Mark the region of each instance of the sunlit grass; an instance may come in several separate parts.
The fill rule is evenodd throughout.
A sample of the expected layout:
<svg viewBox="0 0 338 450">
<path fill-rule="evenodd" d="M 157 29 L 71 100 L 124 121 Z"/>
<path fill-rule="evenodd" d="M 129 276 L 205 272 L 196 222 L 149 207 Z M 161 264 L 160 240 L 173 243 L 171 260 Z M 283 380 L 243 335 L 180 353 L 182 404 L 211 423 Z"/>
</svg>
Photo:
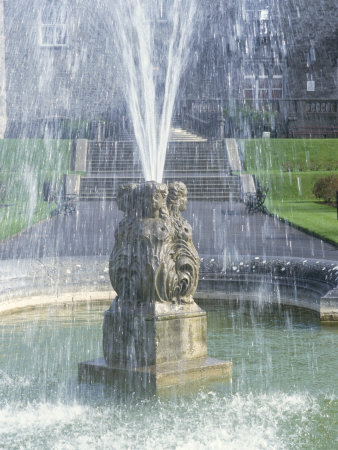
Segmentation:
<svg viewBox="0 0 338 450">
<path fill-rule="evenodd" d="M 338 171 L 322 171 L 300 172 L 284 172 L 276 170 L 259 171 L 255 173 L 259 180 L 260 184 L 269 187 L 269 198 L 271 198 L 282 202 L 289 200 L 310 200 L 317 201 L 317 200 L 313 193 L 313 187 L 317 179 L 338 173 Z"/>
<path fill-rule="evenodd" d="M 41 221 L 49 217 L 50 212 L 56 207 L 55 203 L 47 203 L 40 200 L 32 212 L 27 212 L 27 203 L 20 203 L 13 205 L 4 205 L 0 206 L 0 241 L 4 240 Z"/>
<path fill-rule="evenodd" d="M 71 142 L 67 140 L 27 139 L 2 139 L 0 142 L 0 173 L 12 173 L 13 171 L 17 173 L 26 170 L 50 172 L 57 172 L 61 173 L 69 170 L 69 166 L 71 147 Z"/>
<path fill-rule="evenodd" d="M 313 194 L 313 186 L 318 178 L 338 173 L 338 139 L 258 139 L 254 140 L 241 141 L 244 153 L 247 172 L 255 174 L 260 184 L 269 188 L 266 204 L 270 212 L 291 223 L 331 242 L 338 244 L 338 224 L 336 208 L 319 202 Z"/>
<path fill-rule="evenodd" d="M 0 240 L 5 239 L 48 217 L 49 213 L 53 206 L 43 201 L 43 182 L 50 182 L 57 186 L 61 185 L 63 175 L 69 172 L 71 149 L 70 141 L 64 140 L 12 139 L 0 140 L 0 183 L 3 187 L 0 199 Z"/>
<path fill-rule="evenodd" d="M 334 208 L 322 203 L 309 201 L 287 201 L 283 202 L 275 201 L 268 201 L 267 204 L 269 211 L 297 226 L 338 245 L 338 229 L 337 210 Z"/>
<path fill-rule="evenodd" d="M 303 171 L 317 171 L 338 170 L 338 139 L 254 139 L 250 140 L 241 140 L 243 149 L 246 167 L 249 172 L 262 170 Z"/>
</svg>

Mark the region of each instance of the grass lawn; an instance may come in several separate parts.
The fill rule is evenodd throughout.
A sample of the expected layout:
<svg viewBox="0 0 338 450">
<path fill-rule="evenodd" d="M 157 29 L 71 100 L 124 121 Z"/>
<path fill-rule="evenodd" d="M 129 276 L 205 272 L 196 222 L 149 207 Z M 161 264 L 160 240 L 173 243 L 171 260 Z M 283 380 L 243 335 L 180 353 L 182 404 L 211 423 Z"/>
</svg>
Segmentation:
<svg viewBox="0 0 338 450">
<path fill-rule="evenodd" d="M 241 141 L 247 171 L 256 175 L 261 184 L 269 187 L 269 191 L 266 204 L 270 212 L 286 220 L 331 242 L 338 244 L 338 224 L 336 208 L 321 203 L 314 195 L 312 191 L 315 181 L 319 178 L 333 174 L 338 174 L 338 139 L 265 139 L 257 139 L 255 140 Z"/>
<path fill-rule="evenodd" d="M 308 230 L 316 235 L 336 244 L 338 244 L 338 229 L 337 210 L 327 205 L 321 203 L 309 201 L 286 201 L 282 203 L 270 201 L 267 204 L 269 211 L 274 214 L 305 230 Z"/>
<path fill-rule="evenodd" d="M 246 167 L 249 173 L 259 171 L 272 170 L 295 171 L 293 170 L 304 171 L 319 171 L 338 170 L 338 139 L 254 139 L 250 140 L 242 140 Z"/>
<path fill-rule="evenodd" d="M 49 181 L 59 185 L 64 174 L 69 172 L 71 149 L 70 141 L 65 140 L 13 139 L 0 140 L 0 187 L 3 186 L 3 192 L 0 191 L 0 240 L 7 238 L 37 222 L 46 218 L 55 205 L 44 202 L 42 191 L 44 182 Z"/>
<path fill-rule="evenodd" d="M 41 221 L 47 218 L 52 210 L 55 209 L 55 203 L 50 203 L 39 201 L 32 211 L 29 210 L 26 203 L 9 204 L 4 206 L 0 206 L 0 241 L 4 240 L 16 234 L 32 225 Z"/>
</svg>

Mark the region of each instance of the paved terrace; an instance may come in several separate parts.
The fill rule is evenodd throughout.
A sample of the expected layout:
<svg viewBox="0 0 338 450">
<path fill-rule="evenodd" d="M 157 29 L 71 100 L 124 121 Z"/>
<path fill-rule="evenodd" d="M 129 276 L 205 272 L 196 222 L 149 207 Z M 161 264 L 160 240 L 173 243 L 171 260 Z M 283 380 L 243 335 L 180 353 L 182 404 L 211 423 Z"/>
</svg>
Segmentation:
<svg viewBox="0 0 338 450">
<path fill-rule="evenodd" d="M 82 201 L 77 204 L 77 211 L 70 215 L 59 215 L 41 223 L 0 244 L 0 299 L 19 295 L 23 296 L 47 293 L 58 295 L 63 292 L 69 292 L 82 290 L 94 292 L 110 289 L 107 265 L 114 242 L 114 231 L 122 216 L 114 201 Z M 242 203 L 191 201 L 185 215 L 193 227 L 194 243 L 201 257 L 206 257 L 229 261 L 243 255 L 287 258 L 292 257 L 322 259 L 338 263 L 338 248 L 309 235 L 271 217 L 261 214 L 248 215 Z"/>
</svg>

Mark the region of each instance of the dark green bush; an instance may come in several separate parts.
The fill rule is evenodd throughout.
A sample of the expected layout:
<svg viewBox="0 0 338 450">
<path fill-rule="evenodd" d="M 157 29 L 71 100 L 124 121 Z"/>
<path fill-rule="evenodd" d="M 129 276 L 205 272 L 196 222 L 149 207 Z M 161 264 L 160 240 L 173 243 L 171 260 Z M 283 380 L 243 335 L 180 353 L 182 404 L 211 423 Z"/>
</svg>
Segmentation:
<svg viewBox="0 0 338 450">
<path fill-rule="evenodd" d="M 328 203 L 333 203 L 336 197 L 336 193 L 338 190 L 338 175 L 331 175 L 325 177 L 319 178 L 315 183 L 313 189 L 313 194 L 318 198 L 322 199 Z"/>
</svg>

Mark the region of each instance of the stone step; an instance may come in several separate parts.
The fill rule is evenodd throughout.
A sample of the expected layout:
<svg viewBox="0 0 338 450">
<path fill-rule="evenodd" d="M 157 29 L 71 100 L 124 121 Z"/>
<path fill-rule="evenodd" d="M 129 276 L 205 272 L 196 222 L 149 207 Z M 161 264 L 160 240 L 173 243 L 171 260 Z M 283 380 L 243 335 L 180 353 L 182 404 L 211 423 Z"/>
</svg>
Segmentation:
<svg viewBox="0 0 338 450">
<path fill-rule="evenodd" d="M 219 202 L 232 201 L 240 201 L 240 195 L 235 194 L 231 192 L 232 193 L 218 194 L 210 194 L 206 195 L 192 194 L 189 195 L 189 201 L 215 201 Z M 112 201 L 116 200 L 116 194 L 108 194 L 102 195 L 102 193 L 94 193 L 92 194 L 84 194 L 80 196 L 80 200 L 83 201 L 94 200 L 99 201 L 97 200 L 104 201 Z"/>
<path fill-rule="evenodd" d="M 181 173 L 180 180 L 186 180 L 190 183 L 201 183 L 205 182 L 210 183 L 222 182 L 220 183 L 229 182 L 239 182 L 239 177 L 235 175 L 224 175 L 216 173 L 212 174 L 198 173 L 193 173 L 193 176 L 186 176 L 185 173 Z M 135 176 L 129 172 L 121 175 L 111 176 L 85 176 L 81 177 L 81 182 L 97 182 L 112 183 L 121 182 L 121 180 L 132 180 L 136 178 L 143 179 L 140 172 L 140 176 Z M 171 173 L 172 172 L 166 173 L 165 171 L 164 179 L 177 180 L 179 172 Z"/>
<path fill-rule="evenodd" d="M 178 126 L 178 120 L 173 120 L 173 125 L 170 130 L 169 135 L 169 142 L 182 142 L 186 141 L 193 142 L 202 142 L 206 141 L 206 139 L 196 134 L 183 129 Z M 125 130 L 119 133 L 119 140 L 123 142 L 131 142 L 135 143 L 135 137 L 133 133 L 129 131 Z"/>
<path fill-rule="evenodd" d="M 195 156 L 198 157 L 213 155 L 227 158 L 227 154 L 221 149 L 215 149 L 203 147 L 204 148 L 187 148 L 183 147 L 181 148 L 169 149 L 166 154 L 167 157 L 178 155 L 180 156 L 193 157 Z M 111 158 L 136 159 L 140 159 L 139 154 L 137 151 L 130 149 L 117 148 L 115 149 L 90 149 L 88 155 L 92 159 L 104 157 Z"/>
<path fill-rule="evenodd" d="M 213 186 L 200 186 L 188 185 L 187 187 L 189 192 L 202 192 L 200 193 L 207 192 L 240 192 L 240 188 L 229 186 L 225 186 L 227 185 L 217 187 Z M 82 184 L 80 193 L 86 192 L 97 191 L 117 191 L 118 187 L 119 187 L 120 183 L 116 183 L 116 185 L 101 185 L 95 184 L 89 185 Z M 137 180 L 133 180 L 133 182 L 137 182 Z M 123 182 L 122 184 L 127 184 Z"/>
<path fill-rule="evenodd" d="M 173 154 L 169 154 L 166 158 L 166 162 L 175 162 L 179 160 L 182 161 L 223 161 L 227 162 L 228 158 L 224 155 L 212 154 L 206 154 L 204 153 L 200 155 L 189 155 Z M 121 157 L 109 155 L 95 155 L 95 157 L 89 158 L 91 162 L 138 162 L 142 161 L 138 158 L 131 156 L 127 158 L 121 156 Z"/>
<path fill-rule="evenodd" d="M 197 199 L 210 201 L 213 200 L 228 200 L 230 199 L 238 201 L 240 200 L 240 193 L 229 191 L 227 192 L 189 192 L 189 200 L 197 200 Z M 112 200 L 116 199 L 116 192 L 114 191 L 108 192 L 110 191 L 92 191 L 88 192 L 83 192 L 80 196 L 80 200 L 94 199 L 98 200 L 99 199 L 112 199 Z"/>
<path fill-rule="evenodd" d="M 190 165 L 204 167 L 209 166 L 213 166 L 221 168 L 223 167 L 230 168 L 227 160 L 223 158 L 182 158 L 176 157 L 174 158 L 168 158 L 165 162 L 165 166 L 174 166 L 178 165 L 178 167 L 184 166 L 188 168 Z M 89 160 L 87 164 L 88 169 L 100 166 L 100 167 L 104 166 L 129 167 L 137 166 L 141 167 L 141 161 L 132 159 L 128 160 L 108 160 L 101 158 L 103 159 Z"/>
<path fill-rule="evenodd" d="M 181 158 L 185 158 L 190 159 L 197 158 L 208 159 L 213 158 L 228 159 L 227 154 L 222 151 L 216 151 L 203 149 L 203 151 L 196 151 L 192 150 L 188 152 L 182 151 L 171 151 L 166 154 L 166 159 Z M 90 160 L 100 160 L 104 159 L 111 160 L 141 160 L 138 154 L 133 152 L 124 152 L 122 149 L 120 153 L 117 149 L 117 151 L 105 152 L 96 151 L 89 154 Z"/>
<path fill-rule="evenodd" d="M 220 198 L 229 197 L 239 199 L 240 197 L 240 191 L 236 192 L 237 191 L 227 190 L 208 191 L 202 190 L 204 191 L 194 191 L 190 189 L 188 195 L 188 199 L 203 198 L 208 199 L 208 198 L 212 199 L 220 197 Z M 95 190 L 88 190 L 80 192 L 80 199 L 82 200 L 88 198 L 114 198 L 115 200 L 117 194 L 117 190 L 111 190 L 97 189 Z"/>
<path fill-rule="evenodd" d="M 185 147 L 186 148 L 210 147 L 212 145 L 215 147 L 219 147 L 223 146 L 223 142 L 217 141 L 209 141 L 203 138 L 201 139 L 197 139 L 193 141 L 189 141 L 185 139 L 184 141 L 174 141 L 168 142 L 168 149 L 175 148 Z M 90 149 L 95 148 L 102 148 L 100 149 L 109 148 L 114 148 L 137 149 L 137 143 L 134 141 L 110 140 L 111 141 L 89 141 L 88 143 Z"/>
<path fill-rule="evenodd" d="M 138 154 L 138 150 L 136 144 L 131 142 L 109 141 L 100 142 L 91 141 L 89 144 L 89 153 L 91 154 L 97 152 L 109 154 L 111 153 L 118 152 L 119 154 L 124 153 L 133 153 Z M 185 153 L 193 151 L 197 152 L 205 150 L 212 151 L 210 150 L 219 151 L 224 151 L 224 144 L 217 141 L 213 142 L 186 142 L 172 142 L 168 144 L 167 153 L 174 152 L 185 152 Z"/>
<path fill-rule="evenodd" d="M 172 127 L 170 131 L 169 137 L 169 141 L 173 142 L 174 141 L 179 141 L 177 142 L 183 141 L 204 142 L 206 142 L 206 139 L 200 136 L 182 129 L 178 127 Z"/>
<path fill-rule="evenodd" d="M 194 188 L 193 186 L 187 186 L 189 194 L 189 196 L 194 193 L 204 194 L 205 195 L 211 193 L 217 194 L 218 193 L 226 194 L 231 193 L 240 193 L 240 189 L 237 188 L 235 189 L 225 186 L 217 188 L 213 187 L 208 188 L 203 186 L 203 188 L 199 187 Z M 98 193 L 98 192 L 116 195 L 118 189 L 119 183 L 115 186 L 99 186 L 95 185 L 89 186 L 82 186 L 80 193 L 80 196 L 84 194 L 94 193 Z"/>
<path fill-rule="evenodd" d="M 234 200 L 239 200 L 240 196 L 240 186 L 238 177 L 232 176 L 223 177 L 199 177 L 189 178 L 183 177 L 179 178 L 182 181 L 187 185 L 189 195 L 189 199 L 196 200 L 213 200 L 217 201 Z M 141 177 L 131 177 L 127 176 L 123 177 L 108 178 L 102 177 L 83 177 L 81 180 L 80 199 L 115 199 L 119 185 L 132 182 L 140 182 L 144 179 Z M 178 179 L 178 177 L 169 177 L 165 176 L 164 182 L 169 183 Z"/>
<path fill-rule="evenodd" d="M 239 177 L 231 176 L 226 149 L 224 143 L 220 141 L 207 141 L 194 136 L 183 130 L 177 128 L 172 134 L 176 136 L 168 145 L 164 174 L 164 182 L 169 183 L 176 180 L 184 182 L 188 189 L 190 199 L 197 200 L 211 200 L 220 201 L 232 199 L 239 199 L 240 193 L 240 186 Z M 81 178 L 80 199 L 115 199 L 119 184 L 143 181 L 141 165 L 135 142 L 127 141 L 107 142 L 90 142 L 88 157 L 88 175 Z"/>
<path fill-rule="evenodd" d="M 165 172 L 170 172 L 175 173 L 183 171 L 189 173 L 211 171 L 218 170 L 221 172 L 225 172 L 230 173 L 228 166 L 224 165 L 213 164 L 197 165 L 173 164 L 167 165 L 166 163 L 165 168 Z M 92 165 L 88 167 L 88 174 L 98 174 L 103 173 L 107 174 L 109 173 L 113 174 L 117 172 L 131 173 L 140 172 L 142 167 L 139 165 L 132 165 L 126 166 L 116 165 L 118 166 L 110 165 Z"/>
</svg>

